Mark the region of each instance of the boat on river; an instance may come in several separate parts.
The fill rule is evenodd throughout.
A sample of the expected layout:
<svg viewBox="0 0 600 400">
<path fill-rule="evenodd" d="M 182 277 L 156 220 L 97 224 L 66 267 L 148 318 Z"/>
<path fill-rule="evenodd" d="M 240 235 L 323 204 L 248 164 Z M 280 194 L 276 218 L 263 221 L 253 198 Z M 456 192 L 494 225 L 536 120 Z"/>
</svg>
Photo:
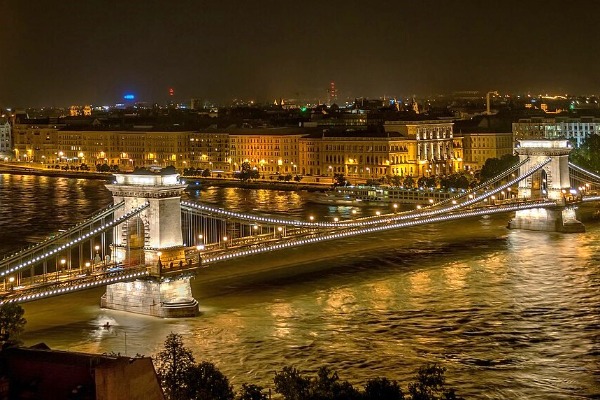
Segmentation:
<svg viewBox="0 0 600 400">
<path fill-rule="evenodd" d="M 431 204 L 446 200 L 459 194 L 457 190 L 443 190 L 426 188 L 410 189 L 400 187 L 386 186 L 360 186 L 341 186 L 325 192 L 316 193 L 308 200 L 314 203 L 323 204 L 357 206 L 377 206 L 393 204 Z"/>
</svg>

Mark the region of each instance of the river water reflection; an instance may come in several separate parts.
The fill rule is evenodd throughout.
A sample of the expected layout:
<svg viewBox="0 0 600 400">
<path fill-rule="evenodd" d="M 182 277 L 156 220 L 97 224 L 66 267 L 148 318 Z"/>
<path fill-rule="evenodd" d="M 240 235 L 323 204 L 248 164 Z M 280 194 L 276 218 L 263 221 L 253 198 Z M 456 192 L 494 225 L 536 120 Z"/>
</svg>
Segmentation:
<svg viewBox="0 0 600 400">
<path fill-rule="evenodd" d="M 98 305 L 102 290 L 98 289 L 25 305 L 28 324 L 24 340 L 28 345 L 42 341 L 54 348 L 90 352 L 112 352 L 151 355 L 156 353 L 169 332 L 180 332 L 198 359 L 213 361 L 238 386 L 245 382 L 271 386 L 273 372 L 288 364 L 311 372 L 323 364 L 335 368 L 342 378 L 359 385 L 371 377 L 382 376 L 406 382 L 422 364 L 435 361 L 446 367 L 448 381 L 468 398 L 539 399 L 600 398 L 600 376 L 600 224 L 587 223 L 587 233 L 570 235 L 506 230 L 507 216 L 497 216 L 332 242 L 311 249 L 291 250 L 281 255 L 243 260 L 231 265 L 206 268 L 192 283 L 203 314 L 197 318 L 165 320 L 99 309 Z M 85 217 L 111 202 L 110 194 L 99 181 L 1 175 L 0 180 L 0 250 L 2 254 L 40 238 Z M 306 204 L 307 193 L 211 188 L 186 195 L 192 200 L 201 200 L 236 210 L 281 213 L 301 218 L 315 215 L 319 218 L 350 217 L 351 209 Z M 108 320 L 113 327 L 107 331 L 99 326 Z M 312 252 L 314 260 L 306 262 L 306 252 Z M 374 213 L 376 209 L 361 209 L 362 214 Z"/>
</svg>

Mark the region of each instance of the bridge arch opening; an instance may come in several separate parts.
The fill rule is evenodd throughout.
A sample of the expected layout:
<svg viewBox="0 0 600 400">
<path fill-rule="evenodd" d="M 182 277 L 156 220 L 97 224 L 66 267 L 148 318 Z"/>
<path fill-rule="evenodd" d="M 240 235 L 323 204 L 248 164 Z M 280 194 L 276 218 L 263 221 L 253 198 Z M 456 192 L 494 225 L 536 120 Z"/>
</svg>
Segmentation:
<svg viewBox="0 0 600 400">
<path fill-rule="evenodd" d="M 535 199 L 548 198 L 548 175 L 545 169 L 543 168 L 533 173 L 531 180 L 531 198 Z"/>
</svg>

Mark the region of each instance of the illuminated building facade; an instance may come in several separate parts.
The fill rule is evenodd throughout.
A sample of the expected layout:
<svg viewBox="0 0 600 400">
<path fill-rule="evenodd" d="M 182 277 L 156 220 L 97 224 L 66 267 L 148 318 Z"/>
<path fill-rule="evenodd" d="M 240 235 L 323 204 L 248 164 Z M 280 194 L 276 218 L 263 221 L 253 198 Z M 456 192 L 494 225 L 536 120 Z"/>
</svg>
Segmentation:
<svg viewBox="0 0 600 400">
<path fill-rule="evenodd" d="M 13 139 L 13 147 L 14 157 L 16 161 L 48 163 L 60 158 L 57 148 L 58 138 L 58 131 L 61 126 L 32 120 L 14 124 L 12 137 Z"/>
<path fill-rule="evenodd" d="M 386 121 L 384 127 L 386 132 L 396 132 L 409 141 L 416 147 L 415 159 L 409 159 L 414 166 L 414 176 L 446 175 L 455 172 L 460 164 L 453 149 L 453 123 L 440 121 Z"/>
<path fill-rule="evenodd" d="M 513 134 L 509 132 L 503 133 L 465 133 L 457 134 L 457 137 L 462 138 L 463 152 L 463 165 L 469 169 L 480 169 L 488 158 L 500 158 L 505 155 L 513 154 L 514 148 Z"/>
<path fill-rule="evenodd" d="M 452 136 L 452 122 L 388 122 L 384 130 L 372 131 L 365 130 L 310 128 L 233 128 L 222 130 L 158 132 L 152 131 L 66 130 L 56 126 L 22 125 L 15 136 L 15 151 L 21 161 L 32 161 L 53 164 L 85 163 L 91 166 L 98 164 L 117 165 L 122 172 L 145 166 L 173 166 L 180 170 L 188 168 L 207 169 L 213 174 L 228 176 L 241 169 L 243 163 L 247 163 L 265 177 L 281 174 L 333 177 L 336 173 L 360 179 L 376 179 L 386 176 L 448 174 L 462 169 L 462 147 L 459 139 Z"/>
<path fill-rule="evenodd" d="M 256 168 L 261 175 L 282 174 L 299 174 L 299 140 L 304 134 L 302 128 L 263 128 L 261 129 L 236 130 L 229 133 L 231 163 L 233 172 L 239 170 L 243 162 L 248 162 L 252 168 Z"/>
<path fill-rule="evenodd" d="M 181 142 L 183 148 L 181 152 L 183 158 L 183 164 L 193 168 L 213 171 L 216 173 L 229 172 L 231 168 L 231 160 L 229 156 L 229 134 L 221 132 L 186 132 L 186 139 Z"/>
<path fill-rule="evenodd" d="M 402 176 L 415 174 L 419 167 L 415 164 L 416 154 L 416 146 L 404 137 L 396 133 L 355 131 L 357 132 L 325 132 L 317 145 L 312 147 L 319 150 L 318 155 L 320 170 L 322 175 L 332 176 L 336 174 L 342 174 L 348 177 L 371 179 L 375 179 L 385 176 L 398 175 Z M 302 170 L 310 170 L 311 165 L 302 165 Z M 307 153 L 306 160 L 310 158 L 311 154 Z M 314 155 L 313 160 L 318 159 Z"/>
<path fill-rule="evenodd" d="M 537 117 L 531 117 L 533 118 L 521 119 L 517 122 L 512 124 L 512 130 L 515 140 L 543 138 L 550 139 L 574 139 L 576 148 L 582 145 L 585 138 L 593 134 L 600 134 L 600 118 L 590 117 L 582 117 L 578 118 L 564 117 L 549 118 Z"/>
<path fill-rule="evenodd" d="M 12 149 L 13 149 L 12 145 L 11 126 L 9 122 L 5 120 L 0 119 L 0 158 L 5 159 L 12 158 Z"/>
</svg>

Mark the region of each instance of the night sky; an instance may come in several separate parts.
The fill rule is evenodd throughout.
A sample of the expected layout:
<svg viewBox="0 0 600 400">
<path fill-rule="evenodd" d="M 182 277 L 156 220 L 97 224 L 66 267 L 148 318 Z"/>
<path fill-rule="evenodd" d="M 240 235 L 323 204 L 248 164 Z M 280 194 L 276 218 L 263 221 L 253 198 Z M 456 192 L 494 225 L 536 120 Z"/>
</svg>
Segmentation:
<svg viewBox="0 0 600 400">
<path fill-rule="evenodd" d="M 135 93 L 137 101 L 166 102 L 171 86 L 175 91 L 174 100 L 187 101 L 193 97 L 223 102 L 238 98 L 262 101 L 278 98 L 325 98 L 329 81 L 335 81 L 340 98 L 425 95 L 464 90 L 514 92 L 595 94 L 600 92 L 600 1 L 592 0 L 505 0 L 377 0 L 299 0 L 181 1 L 86 0 L 80 1 L 0 0 L 0 107 L 65 106 L 72 104 L 115 104 L 128 92 Z"/>
</svg>

